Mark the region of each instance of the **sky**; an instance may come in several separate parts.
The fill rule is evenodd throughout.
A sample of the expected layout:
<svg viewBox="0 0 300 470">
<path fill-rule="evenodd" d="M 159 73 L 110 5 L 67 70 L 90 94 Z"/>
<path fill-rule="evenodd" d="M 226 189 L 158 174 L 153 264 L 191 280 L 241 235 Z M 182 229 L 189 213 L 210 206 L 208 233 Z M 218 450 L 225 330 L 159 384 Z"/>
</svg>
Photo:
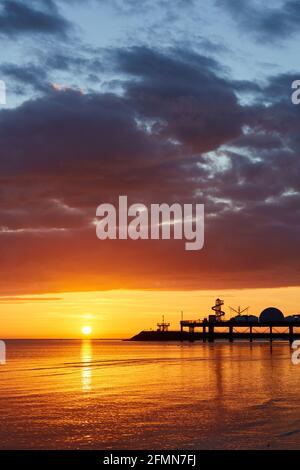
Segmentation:
<svg viewBox="0 0 300 470">
<path fill-rule="evenodd" d="M 197 318 L 206 316 L 216 296 L 224 296 L 227 305 L 250 305 L 255 314 L 268 305 L 277 304 L 286 314 L 298 313 L 297 298 L 300 294 L 299 245 L 299 210 L 300 196 L 299 129 L 300 107 L 291 103 L 291 83 L 299 78 L 298 59 L 300 4 L 294 0 L 260 1 L 250 0 L 146 0 L 142 3 L 135 0 L 3 0 L 0 6 L 0 79 L 6 82 L 6 105 L 0 105 L 0 254 L 2 273 L 0 281 L 1 324 L 3 337 L 76 337 L 82 324 L 93 323 L 96 336 L 113 337 L 133 334 L 140 329 L 154 326 L 163 314 L 167 314 L 176 328 L 181 309 Z M 96 238 L 95 217 L 97 205 L 108 202 L 116 204 L 119 196 L 125 194 L 131 203 L 205 203 L 205 245 L 202 251 L 186 252 L 181 241 L 101 241 Z"/>
</svg>

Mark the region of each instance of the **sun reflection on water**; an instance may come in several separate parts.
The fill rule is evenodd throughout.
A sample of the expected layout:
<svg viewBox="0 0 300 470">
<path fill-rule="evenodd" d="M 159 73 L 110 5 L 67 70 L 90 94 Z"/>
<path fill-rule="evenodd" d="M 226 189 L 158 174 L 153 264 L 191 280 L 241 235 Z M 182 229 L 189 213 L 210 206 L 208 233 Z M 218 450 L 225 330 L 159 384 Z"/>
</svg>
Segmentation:
<svg viewBox="0 0 300 470">
<path fill-rule="evenodd" d="M 86 339 L 82 341 L 81 348 L 81 356 L 82 370 L 81 375 L 82 391 L 86 392 L 91 391 L 92 385 L 92 369 L 91 365 L 92 357 L 92 342 L 90 339 Z"/>
</svg>

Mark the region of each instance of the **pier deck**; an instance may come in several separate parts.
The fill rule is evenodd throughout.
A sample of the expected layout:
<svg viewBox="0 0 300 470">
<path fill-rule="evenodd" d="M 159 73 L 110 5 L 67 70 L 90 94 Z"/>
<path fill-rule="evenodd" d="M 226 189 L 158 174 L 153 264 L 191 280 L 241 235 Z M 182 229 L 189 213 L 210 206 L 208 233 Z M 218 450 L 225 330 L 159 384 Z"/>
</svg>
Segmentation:
<svg viewBox="0 0 300 470">
<path fill-rule="evenodd" d="M 182 320 L 180 323 L 181 342 L 186 338 L 186 333 L 184 336 L 184 327 L 189 329 L 188 340 L 192 342 L 200 337 L 203 342 L 213 342 L 218 338 L 227 339 L 232 342 L 236 339 L 247 339 L 251 342 L 255 339 L 263 338 L 267 339 L 271 342 L 277 339 L 285 339 L 292 343 L 295 339 L 300 338 L 300 321 L 296 322 L 289 322 L 285 321 L 281 322 L 238 322 L 233 320 L 225 321 L 206 321 Z M 200 327 L 200 333 L 194 331 Z"/>
</svg>

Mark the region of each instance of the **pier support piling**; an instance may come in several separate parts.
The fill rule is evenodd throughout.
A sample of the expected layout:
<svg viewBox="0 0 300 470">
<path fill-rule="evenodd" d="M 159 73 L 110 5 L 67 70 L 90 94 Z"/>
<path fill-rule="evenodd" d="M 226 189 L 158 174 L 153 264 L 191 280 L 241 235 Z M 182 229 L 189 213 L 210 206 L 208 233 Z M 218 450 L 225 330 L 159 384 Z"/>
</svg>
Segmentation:
<svg viewBox="0 0 300 470">
<path fill-rule="evenodd" d="M 214 324 L 212 323 L 209 324 L 208 333 L 208 340 L 210 343 L 214 342 Z"/>
<path fill-rule="evenodd" d="M 231 324 L 229 327 L 229 342 L 233 342 L 233 327 Z"/>
<path fill-rule="evenodd" d="M 203 342 L 206 342 L 206 325 L 203 325 L 203 335 L 202 336 Z"/>
<path fill-rule="evenodd" d="M 194 327 L 192 326 L 190 326 L 189 331 L 189 340 L 190 342 L 194 342 Z"/>
<path fill-rule="evenodd" d="M 289 325 L 289 341 L 291 345 L 293 342 L 293 335 L 294 337 L 293 332 L 293 325 Z"/>
</svg>

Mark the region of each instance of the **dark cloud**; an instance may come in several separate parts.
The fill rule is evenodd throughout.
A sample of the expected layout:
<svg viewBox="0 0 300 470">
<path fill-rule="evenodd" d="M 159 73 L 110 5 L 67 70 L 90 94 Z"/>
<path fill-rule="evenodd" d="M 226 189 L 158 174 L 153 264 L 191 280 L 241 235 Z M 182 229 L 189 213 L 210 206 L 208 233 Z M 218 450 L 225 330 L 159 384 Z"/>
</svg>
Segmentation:
<svg viewBox="0 0 300 470">
<path fill-rule="evenodd" d="M 216 0 L 217 5 L 224 7 L 229 11 L 233 18 L 237 21 L 241 28 L 248 32 L 251 32 L 259 38 L 268 41 L 278 40 L 292 36 L 299 31 L 300 11 L 300 3 L 296 0 L 286 0 L 282 3 L 270 7 L 263 4 L 259 5 L 259 3 L 252 0 Z"/>
<path fill-rule="evenodd" d="M 32 90 L 41 92 L 45 92 L 49 87 L 48 78 L 48 74 L 45 68 L 40 65 L 37 65 L 33 63 L 29 63 L 22 65 L 17 64 L 13 63 L 2 63 L 0 66 L 1 75 L 6 81 L 10 86 L 10 90 L 14 90 L 15 94 L 27 95 L 29 89 L 32 93 Z"/>
<path fill-rule="evenodd" d="M 299 254 L 300 142 L 298 128 L 300 108 L 291 104 L 284 92 L 287 76 L 273 77 L 265 87 L 249 87 L 248 82 L 235 82 L 226 77 L 218 63 L 206 57 L 181 50 L 160 52 L 142 48 L 113 51 L 113 64 L 122 82 L 122 93 L 85 93 L 70 89 L 50 89 L 37 99 L 28 101 L 15 109 L 0 111 L 0 183 L 0 262 L 6 274 L 0 285 L 3 294 L 115 288 L 209 288 L 278 286 L 300 284 L 300 273 L 297 265 Z M 116 241 L 100 242 L 96 237 L 93 222 L 97 205 L 103 202 L 117 202 L 119 194 L 128 194 L 130 202 L 204 202 L 206 207 L 206 243 L 203 252 L 186 253 L 182 242 L 144 242 Z M 255 105 L 242 105 L 235 96 L 238 89 L 265 97 L 262 101 L 254 99 Z"/>
<path fill-rule="evenodd" d="M 164 158 L 164 154 L 170 153 L 172 148 L 176 154 L 176 146 L 160 143 L 138 127 L 135 120 L 135 112 L 128 100 L 111 94 L 85 94 L 70 89 L 58 91 L 53 89 L 49 94 L 42 98 L 27 102 L 14 111 L 0 112 L 0 145 L 2 144 L 3 159 L 1 165 L 3 173 L 9 173 L 24 174 L 34 172 L 54 172 L 63 171 L 67 173 L 97 170 L 104 170 L 116 164 L 121 168 L 131 166 L 149 166 L 150 162 Z"/>
<path fill-rule="evenodd" d="M 124 95 L 90 93 L 86 94 L 69 89 L 51 90 L 40 99 L 28 101 L 14 111 L 0 113 L 0 144 L 3 150 L 2 171 L 10 173 L 73 171 L 110 168 L 112 164 L 138 169 L 163 163 L 192 152 L 203 153 L 240 136 L 243 112 L 229 83 L 217 76 L 217 63 L 202 56 L 181 53 L 181 59 L 176 61 L 175 57 L 166 55 L 143 48 L 117 52 L 118 70 L 124 74 Z M 30 81 L 29 68 L 23 69 L 6 67 L 10 74 Z"/>
<path fill-rule="evenodd" d="M 178 50 L 174 51 L 174 55 L 167 55 L 141 47 L 125 51 L 119 51 L 117 55 L 119 67 L 122 72 L 138 78 L 127 83 L 127 94 L 134 107 L 142 117 L 156 122 L 155 133 L 165 138 L 176 139 L 181 143 L 189 146 L 191 151 L 200 153 L 216 148 L 220 143 L 224 143 L 239 135 L 241 131 L 241 124 L 243 120 L 243 113 L 232 87 L 225 79 L 219 77 L 220 68 L 214 60 L 203 56 Z"/>
<path fill-rule="evenodd" d="M 35 96 L 49 93 L 51 89 L 56 82 L 55 78 L 58 72 L 62 74 L 61 79 L 64 83 L 65 74 L 71 74 L 75 81 L 82 83 L 89 83 L 91 76 L 93 75 L 93 83 L 99 82 L 105 66 L 102 64 L 101 60 L 91 54 L 85 54 L 75 53 L 70 56 L 70 49 L 67 53 L 62 46 L 60 52 L 54 48 L 46 54 L 38 54 L 36 60 L 32 62 L 17 63 L 13 62 L 3 62 L 0 66 L 0 70 L 1 78 L 7 82 L 10 94 L 23 95 L 25 100 L 30 96 Z M 69 78 L 65 78 L 68 83 Z"/>
<path fill-rule="evenodd" d="M 21 0 L 3 0 L 0 12 L 0 36 L 16 37 L 25 34 L 46 34 L 57 35 L 62 37 L 66 37 L 71 28 L 70 23 L 60 15 L 54 2 L 50 1 L 37 3 L 33 1 L 31 5 Z"/>
</svg>

